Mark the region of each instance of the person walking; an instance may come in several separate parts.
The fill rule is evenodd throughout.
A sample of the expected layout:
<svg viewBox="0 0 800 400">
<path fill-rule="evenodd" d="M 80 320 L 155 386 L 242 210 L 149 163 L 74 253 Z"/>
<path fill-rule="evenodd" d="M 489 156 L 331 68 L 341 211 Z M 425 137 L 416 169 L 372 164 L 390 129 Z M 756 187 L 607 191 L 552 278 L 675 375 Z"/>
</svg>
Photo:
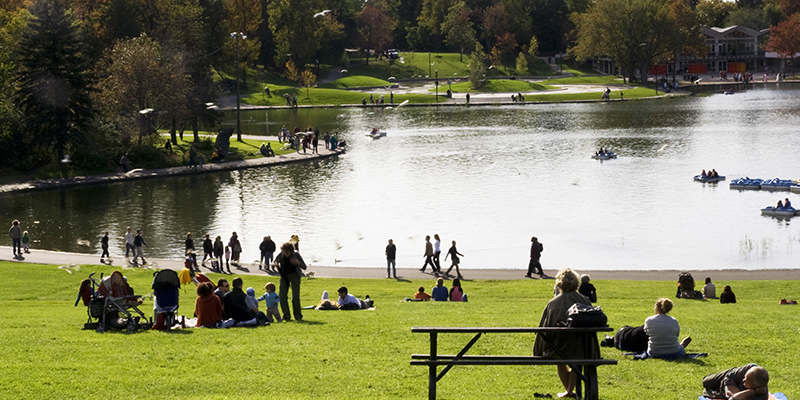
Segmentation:
<svg viewBox="0 0 800 400">
<path fill-rule="evenodd" d="M 236 232 L 234 231 L 229 241 L 229 245 L 231 252 L 231 257 L 230 262 L 238 267 L 239 265 L 240 254 L 242 250 L 241 245 Z"/>
<path fill-rule="evenodd" d="M 537 237 L 532 237 L 531 241 L 532 243 L 530 253 L 530 259 L 529 263 L 528 270 L 526 277 L 531 278 L 533 273 L 535 273 L 538 269 L 538 275 L 543 278 L 543 271 L 539 260 L 540 260 L 541 253 L 543 250 L 543 245 L 539 242 Z"/>
<path fill-rule="evenodd" d="M 437 273 L 441 272 L 440 260 L 441 248 L 441 243 L 440 238 L 438 234 L 435 234 L 434 237 L 435 240 L 434 245 L 434 251 L 433 260 L 436 267 L 435 270 L 436 274 Z"/>
<path fill-rule="evenodd" d="M 22 230 L 20 224 L 18 220 L 13 220 L 12 225 L 9 231 L 9 234 L 12 240 L 12 251 L 15 258 L 19 257 L 20 259 L 22 256 L 21 244 L 22 234 Z"/>
<path fill-rule="evenodd" d="M 397 280 L 396 269 L 396 247 L 392 239 L 389 239 L 385 250 L 385 254 L 387 259 L 387 279 L 394 277 Z"/>
<path fill-rule="evenodd" d="M 276 249 L 276 244 L 272 241 L 270 235 L 264 237 L 262 242 L 259 247 L 261 254 L 259 262 L 259 269 L 261 269 L 268 270 L 271 268 L 271 264 L 273 260 L 273 255 Z"/>
<path fill-rule="evenodd" d="M 302 308 L 300 300 L 300 271 L 306 269 L 306 265 L 299 253 L 294 250 L 294 246 L 290 243 L 284 243 L 281 247 L 281 251 L 277 256 L 273 264 L 278 270 L 280 274 L 280 290 L 279 292 L 280 304 L 283 315 L 283 319 L 288 322 L 293 315 L 296 321 L 303 321 Z M 292 315 L 290 312 L 288 301 L 288 293 L 290 286 L 292 294 Z"/>
<path fill-rule="evenodd" d="M 425 272 L 427 265 L 431 265 L 432 270 L 435 272 L 436 270 L 435 263 L 434 265 L 433 258 L 434 253 L 432 244 L 430 241 L 430 237 L 429 235 L 424 239 L 426 240 L 424 258 L 425 256 L 425 262 L 423 266 L 420 270 L 421 272 Z"/>
<path fill-rule="evenodd" d="M 214 268 L 215 270 L 220 271 L 222 270 L 223 263 L 224 245 L 221 239 L 221 236 L 217 236 L 213 245 L 214 257 L 217 261 L 217 268 Z"/>
<path fill-rule="evenodd" d="M 142 265 L 146 265 L 146 261 L 143 255 L 143 251 L 142 246 L 147 246 L 147 245 L 143 238 L 141 229 L 137 230 L 136 235 L 134 238 L 133 243 L 135 250 L 134 258 L 133 259 L 133 263 L 136 264 L 137 257 L 142 259 Z"/>
<path fill-rule="evenodd" d="M 456 241 L 452 241 L 452 245 L 446 254 L 445 261 L 447 260 L 448 256 L 451 258 L 452 265 L 449 268 L 445 273 L 445 275 L 449 275 L 450 271 L 455 267 L 456 269 L 457 275 L 459 279 L 464 279 L 460 273 L 459 266 L 460 261 L 459 256 L 463 257 L 463 254 L 459 253 L 456 248 Z"/>
<path fill-rule="evenodd" d="M 106 257 L 110 258 L 109 249 L 109 239 L 108 235 L 109 233 L 110 232 L 106 231 L 101 239 L 101 244 L 102 252 L 100 260 L 101 263 L 104 263 Z"/>
<path fill-rule="evenodd" d="M 133 235 L 131 231 L 131 229 L 128 225 L 125 235 L 126 245 L 126 250 L 125 257 L 128 258 L 129 256 L 129 252 L 135 256 L 135 253 L 133 239 Z"/>
<path fill-rule="evenodd" d="M 205 239 L 203 243 L 203 247 L 204 255 L 202 262 L 204 264 L 208 258 L 214 259 L 213 258 L 213 243 L 211 239 L 209 234 L 205 234 Z"/>
</svg>

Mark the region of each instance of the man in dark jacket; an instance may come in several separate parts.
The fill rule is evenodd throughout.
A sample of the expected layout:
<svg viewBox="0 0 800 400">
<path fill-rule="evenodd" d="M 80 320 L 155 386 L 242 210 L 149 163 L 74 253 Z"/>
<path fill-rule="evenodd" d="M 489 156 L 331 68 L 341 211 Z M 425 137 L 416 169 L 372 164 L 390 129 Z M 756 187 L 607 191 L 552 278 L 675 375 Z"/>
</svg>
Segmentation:
<svg viewBox="0 0 800 400">
<path fill-rule="evenodd" d="M 270 270 L 273 259 L 273 255 L 276 249 L 276 244 L 272 241 L 270 236 L 265 236 L 259 247 L 261 254 L 259 266 L 259 269 L 262 269 L 262 265 L 264 266 L 264 270 Z"/>
<path fill-rule="evenodd" d="M 213 260 L 213 244 L 209 234 L 206 234 L 203 244 L 204 257 L 203 258 L 202 263 L 206 263 L 205 262 L 207 258 L 212 258 Z"/>
<path fill-rule="evenodd" d="M 254 313 L 248 308 L 246 300 L 246 295 L 242 289 L 243 282 L 241 278 L 238 277 L 232 280 L 232 289 L 223 295 L 224 315 L 225 320 L 229 318 L 233 319 L 238 322 L 250 322 L 256 318 L 256 314 Z"/>
<path fill-rule="evenodd" d="M 539 260 L 540 260 L 541 253 L 543 250 L 543 245 L 539 242 L 537 237 L 532 237 L 531 241 L 532 243 L 530 253 L 530 259 L 529 263 L 528 270 L 526 277 L 530 278 L 533 273 L 537 273 L 537 269 L 539 277 L 543 277 L 543 271 Z"/>
</svg>

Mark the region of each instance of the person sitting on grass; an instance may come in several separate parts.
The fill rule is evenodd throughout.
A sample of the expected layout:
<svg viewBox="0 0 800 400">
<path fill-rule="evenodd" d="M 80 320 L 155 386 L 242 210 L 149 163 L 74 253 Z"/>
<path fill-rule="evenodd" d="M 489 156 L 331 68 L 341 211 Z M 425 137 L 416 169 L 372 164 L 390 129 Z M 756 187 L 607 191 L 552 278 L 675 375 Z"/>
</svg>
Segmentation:
<svg viewBox="0 0 800 400">
<path fill-rule="evenodd" d="M 585 296 L 593 303 L 597 301 L 596 289 L 590 282 L 590 277 L 587 273 L 580 276 L 581 285 L 577 291 Z"/>
<path fill-rule="evenodd" d="M 223 296 L 225 318 L 232 318 L 241 326 L 251 326 L 267 322 L 266 316 L 261 312 L 256 313 L 249 308 L 246 300 L 247 296 L 242 289 L 243 280 L 238 276 L 232 282 L 233 288 Z"/>
<path fill-rule="evenodd" d="M 434 301 L 447 301 L 449 296 L 448 288 L 443 285 L 443 278 L 437 278 L 437 286 L 434 287 L 432 291 L 432 296 Z"/>
<path fill-rule="evenodd" d="M 672 309 L 673 305 L 672 300 L 665 298 L 661 298 L 656 301 L 655 306 L 655 315 L 647 318 L 644 324 L 644 329 L 649 337 L 647 353 L 650 357 L 666 359 L 677 359 L 685 356 L 685 348 L 691 341 L 691 337 L 686 337 L 680 343 L 678 340 L 680 329 L 678 320 L 666 314 Z"/>
<path fill-rule="evenodd" d="M 554 348 L 561 352 L 566 359 L 600 359 L 600 353 L 596 335 L 590 335 L 590 340 L 586 343 L 577 335 L 566 333 L 537 334 L 534 344 L 533 351 L 534 356 L 551 359 L 561 358 Z M 556 276 L 556 285 L 559 290 L 559 294 L 549 301 L 543 311 L 539 327 L 555 327 L 562 326 L 567 321 L 569 308 L 576 303 L 592 305 L 586 297 L 577 292 L 579 285 L 579 279 L 577 274 L 568 267 L 558 272 Z M 557 364 L 557 371 L 565 392 L 558 393 L 558 397 L 574 398 L 577 394 L 573 391 L 576 385 L 577 374 L 564 364 Z M 552 345 L 548 344 L 542 335 L 546 335 Z M 584 349 L 584 345 L 589 347 Z"/>
<path fill-rule="evenodd" d="M 215 327 L 218 321 L 221 321 L 223 317 L 223 309 L 219 297 L 214 294 L 214 285 L 210 282 L 203 282 L 197 286 L 196 292 L 198 296 L 195 303 L 195 314 L 197 319 L 195 326 L 200 327 Z"/>
<path fill-rule="evenodd" d="M 428 301 L 431 299 L 431 295 L 427 293 L 425 293 L 425 290 L 423 286 L 420 286 L 417 293 L 415 293 L 414 298 L 418 300 L 424 301 Z"/>
<path fill-rule="evenodd" d="M 766 369 L 753 363 L 744 366 L 733 368 L 713 374 L 708 375 L 704 377 L 702 382 L 704 389 L 703 396 L 714 399 L 757 400 L 765 400 L 769 398 L 768 384 L 769 380 L 769 375 Z"/>
<path fill-rule="evenodd" d="M 724 304 L 729 303 L 736 303 L 736 297 L 731 288 L 729 285 L 726 285 L 723 290 L 723 292 L 720 297 L 720 303 Z"/>
</svg>

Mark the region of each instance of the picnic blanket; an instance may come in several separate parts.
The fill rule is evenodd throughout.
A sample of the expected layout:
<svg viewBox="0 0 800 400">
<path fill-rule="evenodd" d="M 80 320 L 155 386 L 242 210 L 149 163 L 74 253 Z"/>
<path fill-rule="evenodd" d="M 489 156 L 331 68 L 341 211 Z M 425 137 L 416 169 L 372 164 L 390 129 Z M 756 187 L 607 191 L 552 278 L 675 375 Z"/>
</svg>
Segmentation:
<svg viewBox="0 0 800 400">
<path fill-rule="evenodd" d="M 769 400 L 788 400 L 788 399 L 783 393 L 779 392 L 777 393 L 770 393 L 768 399 Z M 698 400 L 713 400 L 703 396 L 699 396 Z"/>
</svg>

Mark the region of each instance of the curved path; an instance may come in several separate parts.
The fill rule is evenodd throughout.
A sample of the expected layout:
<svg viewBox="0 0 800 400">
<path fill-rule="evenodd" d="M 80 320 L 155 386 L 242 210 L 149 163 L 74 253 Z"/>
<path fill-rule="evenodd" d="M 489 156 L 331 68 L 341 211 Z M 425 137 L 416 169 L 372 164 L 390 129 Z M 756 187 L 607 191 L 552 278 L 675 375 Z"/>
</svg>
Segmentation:
<svg viewBox="0 0 800 400">
<path fill-rule="evenodd" d="M 0 246 L 0 261 L 12 261 L 28 263 L 61 265 L 100 265 L 99 258 L 96 254 L 85 254 L 37 250 L 25 255 L 25 260 L 15 260 L 12 256 L 11 248 L 7 246 Z M 707 276 L 716 281 L 747 280 L 800 280 L 800 270 L 760 270 L 756 271 L 736 270 L 712 270 L 708 271 L 690 271 L 699 283 Z M 326 277 L 353 279 L 362 278 L 377 279 L 386 278 L 386 267 L 365 268 L 311 265 L 308 266 L 307 272 L 314 271 L 314 277 Z M 589 273 L 593 279 L 677 281 L 680 270 L 664 270 L 662 271 L 579 271 Z M 519 269 L 462 269 L 465 280 L 514 280 L 525 279 L 525 270 Z M 434 274 L 421 272 L 416 268 L 399 267 L 397 271 L 399 280 L 418 279 L 435 279 Z M 278 276 L 275 272 L 269 273 L 258 269 L 258 265 L 253 263 L 245 263 L 238 267 L 231 266 L 232 274 L 261 275 Z M 148 268 L 170 269 L 177 270 L 183 268 L 183 260 L 149 259 Z M 130 267 L 129 263 L 122 254 L 114 254 L 114 259 L 111 265 Z M 548 269 L 544 279 L 553 279 L 557 271 Z M 203 265 L 200 270 L 205 273 L 214 272 L 207 266 Z"/>
</svg>

